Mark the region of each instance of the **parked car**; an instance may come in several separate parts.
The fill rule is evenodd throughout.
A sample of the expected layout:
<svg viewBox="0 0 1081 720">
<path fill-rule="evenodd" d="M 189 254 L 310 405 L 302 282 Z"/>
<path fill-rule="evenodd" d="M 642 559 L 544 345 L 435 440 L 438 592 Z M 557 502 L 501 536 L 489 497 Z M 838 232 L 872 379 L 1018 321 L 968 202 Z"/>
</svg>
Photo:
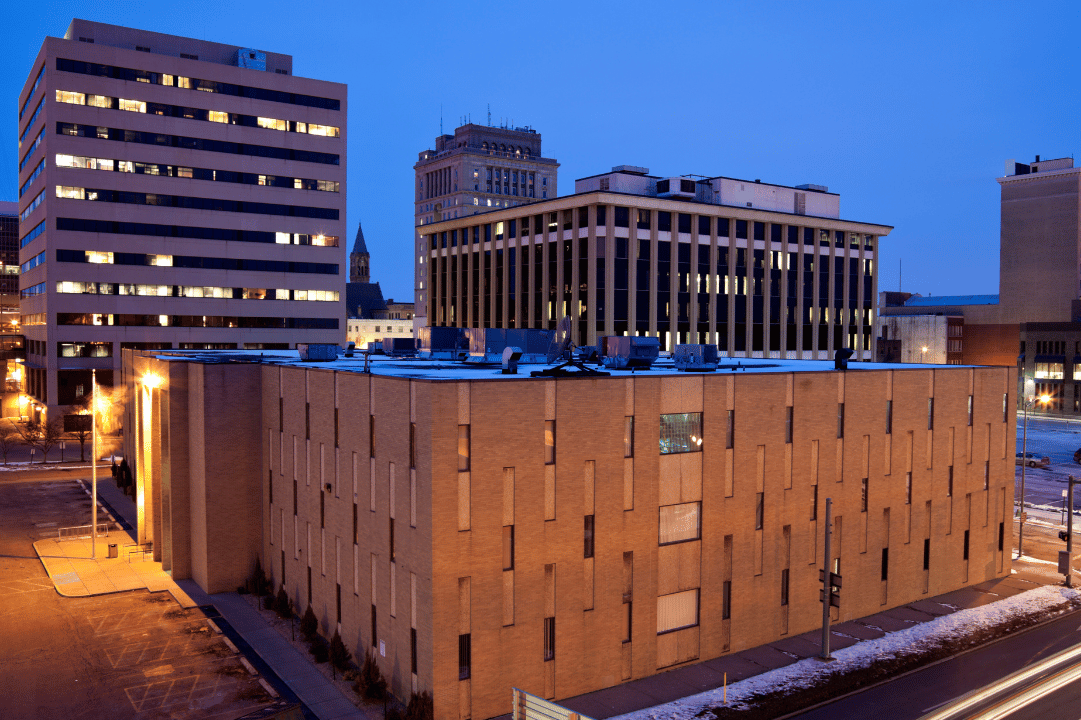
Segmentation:
<svg viewBox="0 0 1081 720">
<path fill-rule="evenodd" d="M 1081 449 L 1079 449 L 1074 453 L 1073 457 L 1075 462 L 1081 464 Z"/>
<path fill-rule="evenodd" d="M 1037 467 L 1046 468 L 1050 467 L 1050 458 L 1046 456 L 1041 456 L 1035 453 L 1022 453 L 1018 452 L 1016 455 L 1016 465 L 1026 465 L 1033 468 Z M 1075 459 L 1078 457 L 1075 453 Z"/>
</svg>

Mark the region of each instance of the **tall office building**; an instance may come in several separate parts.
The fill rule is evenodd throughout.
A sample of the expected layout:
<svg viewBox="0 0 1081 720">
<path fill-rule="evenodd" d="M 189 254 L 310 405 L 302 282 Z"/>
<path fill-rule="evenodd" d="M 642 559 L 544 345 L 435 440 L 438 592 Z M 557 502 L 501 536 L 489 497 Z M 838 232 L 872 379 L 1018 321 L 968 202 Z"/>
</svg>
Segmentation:
<svg viewBox="0 0 1081 720">
<path fill-rule="evenodd" d="M 414 329 L 431 324 L 426 309 L 431 292 L 428 276 L 428 248 L 421 238 L 426 233 L 425 226 L 435 222 L 473 215 L 498 208 L 509 208 L 557 196 L 558 161 L 541 156 L 541 134 L 528 127 L 496 127 L 467 124 L 456 129 L 453 134 L 436 137 L 435 149 L 420 151 L 415 167 L 415 212 L 416 238 Z"/>
<path fill-rule="evenodd" d="M 0 389 L 0 417 L 21 416 L 26 404 L 20 393 L 25 375 L 23 365 L 24 355 L 24 340 L 19 327 L 19 231 L 19 218 L 18 203 L 13 201 L 0 201 L 0 378 L 4 382 Z"/>
<path fill-rule="evenodd" d="M 721 177 L 652 177 L 645 168 L 618 166 L 611 172 L 576 180 L 576 194 L 517 208 L 493 209 L 482 215 L 439 220 L 417 228 L 428 261 L 425 280 L 431 288 L 426 313 L 431 326 L 518 328 L 553 328 L 563 316 L 573 319 L 573 342 L 592 346 L 600 336 L 644 335 L 660 337 L 661 348 L 671 350 L 676 343 L 715 343 L 722 354 L 740 357 L 830 358 L 837 349 L 852 348 L 855 359 L 873 359 L 873 322 L 879 239 L 890 232 L 891 226 L 841 219 L 839 196 L 816 184 L 793 187 Z"/>
<path fill-rule="evenodd" d="M 28 340 L 28 390 L 38 410 L 63 408 L 89 391 L 91 368 L 100 384 L 111 385 L 122 348 L 285 348 L 300 342 L 341 342 L 344 338 L 346 130 L 346 87 L 342 84 L 293 76 L 292 56 L 73 19 L 64 38 L 45 38 L 19 99 L 19 157 L 22 324 Z"/>
</svg>

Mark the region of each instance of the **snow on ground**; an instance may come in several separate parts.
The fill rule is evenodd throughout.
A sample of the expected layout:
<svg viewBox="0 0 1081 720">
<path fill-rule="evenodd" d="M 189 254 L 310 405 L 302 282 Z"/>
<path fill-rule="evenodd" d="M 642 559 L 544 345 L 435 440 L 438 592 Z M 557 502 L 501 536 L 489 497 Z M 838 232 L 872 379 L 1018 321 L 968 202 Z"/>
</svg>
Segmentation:
<svg viewBox="0 0 1081 720">
<path fill-rule="evenodd" d="M 834 662 L 824 663 L 815 658 L 807 658 L 788 666 L 770 671 L 729 685 L 727 689 L 727 705 L 736 708 L 750 707 L 755 696 L 782 690 L 793 691 L 812 687 L 832 675 L 843 674 L 868 667 L 878 660 L 911 655 L 933 649 L 945 641 L 955 639 L 1023 617 L 1060 609 L 1071 601 L 1081 600 L 1081 590 L 1049 585 L 976 608 L 966 609 L 872 640 L 865 641 L 833 653 Z M 724 690 L 719 688 L 671 702 L 620 716 L 615 720 L 689 720 L 705 709 L 724 705 Z"/>
</svg>

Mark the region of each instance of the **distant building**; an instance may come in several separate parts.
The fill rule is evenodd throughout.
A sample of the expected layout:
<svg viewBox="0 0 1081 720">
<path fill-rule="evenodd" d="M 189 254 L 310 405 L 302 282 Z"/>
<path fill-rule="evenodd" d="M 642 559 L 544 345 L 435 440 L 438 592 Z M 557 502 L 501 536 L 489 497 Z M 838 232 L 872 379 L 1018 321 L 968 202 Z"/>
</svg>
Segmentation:
<svg viewBox="0 0 1081 720">
<path fill-rule="evenodd" d="M 606 173 L 577 180 L 574 195 L 426 224 L 417 228 L 424 239 L 425 281 L 431 290 L 425 312 L 431 326 L 518 328 L 553 328 L 562 317 L 571 317 L 575 344 L 593 345 L 604 335 L 646 335 L 659 337 L 662 350 L 683 343 L 716 343 L 722 355 L 741 357 L 831 358 L 837 349 L 852 348 L 856 360 L 871 360 L 879 241 L 893 229 L 887 225 L 841 219 L 839 195 L 817 185 L 786 186 L 724 177 L 662 177 L 649 175 L 647 168 L 621 165 Z"/>
<path fill-rule="evenodd" d="M 0 382 L 4 383 L 0 389 L 0 417 L 20 416 L 26 414 L 28 399 L 23 393 L 25 377 L 25 345 L 20 325 L 19 306 L 19 218 L 18 203 L 11 201 L 0 201 Z"/>
<path fill-rule="evenodd" d="M 353 246 L 350 252 L 349 259 L 349 283 L 366 283 L 370 282 L 370 255 L 367 248 L 362 228 L 359 222 L 358 227 Z"/>
<path fill-rule="evenodd" d="M 414 338 L 413 317 L 413 303 L 395 303 L 393 299 L 384 300 L 379 282 L 372 283 L 370 277 L 370 257 L 362 229 L 359 225 L 350 256 L 350 280 L 346 289 L 346 341 L 355 343 L 359 347 L 388 338 Z"/>
<path fill-rule="evenodd" d="M 498 208 L 513 207 L 557 196 L 558 161 L 542 156 L 541 135 L 529 127 L 497 127 L 469 124 L 456 128 L 453 134 L 436 137 L 434 149 L 420 151 L 415 166 L 415 214 L 417 259 L 415 265 L 415 328 L 431 324 L 426 312 L 431 293 L 427 264 L 428 250 L 422 239 L 423 227 L 435 222 L 472 215 Z"/>
<path fill-rule="evenodd" d="M 901 292 L 881 292 L 879 296 L 879 312 L 876 322 L 878 342 L 877 358 L 884 362 L 950 364 L 962 364 L 966 355 L 966 315 L 997 306 L 998 295 L 943 296 L 927 297 Z M 970 343 L 979 342 L 973 338 Z"/>
<path fill-rule="evenodd" d="M 292 56 L 75 19 L 63 38 L 45 38 L 18 100 L 22 328 L 28 340 L 28 391 L 39 409 L 60 412 L 90 391 L 92 370 L 101 385 L 112 386 L 122 348 L 291 348 L 298 342 L 341 342 L 344 337 L 345 219 L 347 105 L 346 85 L 294 76 Z"/>
<path fill-rule="evenodd" d="M 744 361 L 745 372 L 683 373 L 661 362 L 649 370 L 584 379 L 502 375 L 499 368 L 376 360 L 368 374 L 355 358 L 301 364 L 295 354 L 234 353 L 227 364 L 205 353 L 125 353 L 125 447 L 132 448 L 140 513 L 138 534 L 174 579 L 192 578 L 208 593 L 231 591 L 250 577 L 257 560 L 298 609 L 311 606 L 326 637 L 338 631 L 355 658 L 376 647 L 375 660 L 397 698 L 431 690 L 437 718 L 490 718 L 510 712 L 512 686 L 556 700 L 655 675 L 666 669 L 721 657 L 820 628 L 825 502 L 833 500 L 831 566 L 844 580 L 832 620 L 841 623 L 1009 575 L 1016 419 L 1012 368 L 854 364 L 837 373 L 831 361 Z"/>
</svg>

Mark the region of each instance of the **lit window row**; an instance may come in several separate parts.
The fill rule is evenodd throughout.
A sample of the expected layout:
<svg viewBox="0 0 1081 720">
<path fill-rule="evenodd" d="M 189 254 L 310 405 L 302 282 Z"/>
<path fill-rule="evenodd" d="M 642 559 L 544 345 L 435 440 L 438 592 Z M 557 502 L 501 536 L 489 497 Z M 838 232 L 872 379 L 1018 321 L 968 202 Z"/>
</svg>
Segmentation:
<svg viewBox="0 0 1081 720">
<path fill-rule="evenodd" d="M 176 117 L 251 127 L 258 127 L 286 132 L 293 132 L 328 137 L 340 137 L 340 127 L 334 126 L 225 112 L 128 99 L 63 90 L 56 90 L 55 97 L 57 102 L 165 116 Z"/>
<path fill-rule="evenodd" d="M 335 302 L 339 301 L 339 292 L 331 290 L 243 288 L 223 287 L 103 283 L 72 281 L 57 281 L 56 292 L 62 294 L 85 294 L 137 296 L 227 299 L 283 300 Z M 108 256 L 108 262 L 112 262 L 112 253 L 88 253 L 88 257 L 99 256 L 97 262 L 103 262 L 101 256 Z M 168 262 L 159 262 L 155 264 L 171 264 L 171 256 L 152 256 L 160 259 L 167 258 Z"/>
<path fill-rule="evenodd" d="M 179 166 L 119 160 L 62 154 L 57 154 L 55 161 L 57 167 L 101 170 L 150 175 L 185 178 L 255 185 L 333 192 L 339 192 L 339 182 L 334 181 L 298 178 Z M 40 171 L 40 167 L 25 185 L 30 184 Z"/>
<path fill-rule="evenodd" d="M 57 185 L 56 190 L 56 198 L 163 207 L 295 217 L 334 220 L 338 220 L 340 209 L 233 200 L 217 198 L 183 196 L 159 193 L 147 193 L 123 191 L 108 189 L 93 189 L 71 186 L 63 186 Z"/>
</svg>

